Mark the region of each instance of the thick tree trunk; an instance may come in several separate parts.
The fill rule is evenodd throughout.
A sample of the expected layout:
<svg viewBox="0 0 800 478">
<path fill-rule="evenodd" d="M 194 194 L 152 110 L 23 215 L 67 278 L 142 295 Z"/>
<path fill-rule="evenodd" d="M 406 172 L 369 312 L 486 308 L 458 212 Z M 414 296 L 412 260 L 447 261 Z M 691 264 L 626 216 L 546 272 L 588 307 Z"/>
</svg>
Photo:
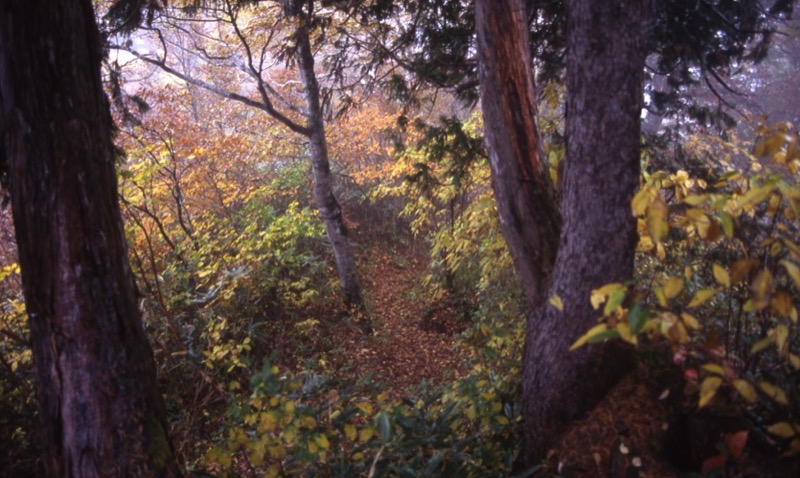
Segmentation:
<svg viewBox="0 0 800 478">
<path fill-rule="evenodd" d="M 138 311 L 133 277 L 129 267 L 117 196 L 110 116 L 100 77 L 101 47 L 91 0 L 4 0 L 0 9 L 0 131 L 9 168 L 11 199 L 37 380 L 39 415 L 46 477 L 180 476 L 167 435 L 164 405 L 157 386 L 155 366 Z"/>
<path fill-rule="evenodd" d="M 314 69 L 314 59 L 307 26 L 301 23 L 295 34 L 297 45 L 297 59 L 301 81 L 304 87 L 307 106 L 309 139 L 314 179 L 314 191 L 315 201 L 334 252 L 337 270 L 346 305 L 359 312 L 363 310 L 363 301 L 356 268 L 355 256 L 347 236 L 347 229 L 343 219 L 342 210 L 333 192 L 333 179 L 330 169 L 322 108 L 320 100 L 319 86 Z"/>
<path fill-rule="evenodd" d="M 630 201 L 638 185 L 640 170 L 640 116 L 642 107 L 645 42 L 652 8 L 649 0 L 635 2 L 570 0 L 568 6 L 567 93 L 567 153 L 561 238 L 550 296 L 557 294 L 565 306 L 562 312 L 545 301 L 529 316 L 523 365 L 523 406 L 529 463 L 542 458 L 550 441 L 564 426 L 589 410 L 619 378 L 628 365 L 619 347 L 603 345 L 583 347 L 574 352 L 568 352 L 570 344 L 597 322 L 598 312 L 591 307 L 589 300 L 591 290 L 610 282 L 620 282 L 630 279 L 633 273 L 636 225 L 630 210 Z"/>
<path fill-rule="evenodd" d="M 553 188 L 541 157 L 537 119 L 536 98 L 529 43 L 524 0 L 476 0 L 476 24 L 480 70 L 480 89 L 487 147 L 489 152 L 494 191 L 503 233 L 530 304 L 535 304 L 551 276 L 558 246 L 560 218 Z"/>
</svg>

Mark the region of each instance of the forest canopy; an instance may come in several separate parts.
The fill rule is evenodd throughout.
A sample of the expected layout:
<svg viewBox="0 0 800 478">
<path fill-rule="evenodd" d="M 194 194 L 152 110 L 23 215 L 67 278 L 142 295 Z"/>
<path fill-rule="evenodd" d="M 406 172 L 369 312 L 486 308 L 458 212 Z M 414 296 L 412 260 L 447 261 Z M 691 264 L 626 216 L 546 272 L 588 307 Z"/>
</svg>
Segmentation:
<svg viewBox="0 0 800 478">
<path fill-rule="evenodd" d="M 0 434 L 7 456 L 0 457 L 0 476 L 365 476 L 796 476 L 800 471 L 800 181 L 798 74 L 800 32 L 793 1 L 387 0 L 72 0 L 60 2 L 9 0 L 0 11 Z"/>
</svg>

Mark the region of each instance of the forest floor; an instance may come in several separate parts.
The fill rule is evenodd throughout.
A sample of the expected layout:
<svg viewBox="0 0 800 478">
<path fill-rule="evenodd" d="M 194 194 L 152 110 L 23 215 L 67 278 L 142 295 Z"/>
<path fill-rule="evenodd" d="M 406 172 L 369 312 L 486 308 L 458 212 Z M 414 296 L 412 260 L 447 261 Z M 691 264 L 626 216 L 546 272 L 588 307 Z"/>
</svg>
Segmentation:
<svg viewBox="0 0 800 478">
<path fill-rule="evenodd" d="M 366 258 L 362 286 L 365 292 L 370 324 L 375 328 L 372 334 L 366 334 L 356 327 L 345 327 L 335 331 L 337 346 L 327 354 L 336 378 L 347 379 L 363 379 L 370 376 L 373 383 L 381 382 L 381 390 L 396 398 L 406 397 L 424 380 L 437 384 L 457 378 L 463 369 L 463 356 L 457 349 L 456 335 L 460 326 L 454 318 L 455 312 L 449 307 L 433 307 L 428 303 L 422 283 L 426 267 L 426 257 L 412 247 L 400 247 L 388 252 L 384 249 L 375 248 Z"/>
</svg>

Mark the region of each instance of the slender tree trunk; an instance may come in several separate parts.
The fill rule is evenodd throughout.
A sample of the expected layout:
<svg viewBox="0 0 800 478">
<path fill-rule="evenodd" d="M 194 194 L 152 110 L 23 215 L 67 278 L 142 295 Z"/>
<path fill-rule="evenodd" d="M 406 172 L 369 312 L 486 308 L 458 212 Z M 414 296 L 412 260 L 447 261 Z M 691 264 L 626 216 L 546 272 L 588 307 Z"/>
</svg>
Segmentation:
<svg viewBox="0 0 800 478">
<path fill-rule="evenodd" d="M 111 120 L 100 77 L 101 47 L 91 0 L 4 0 L 0 8 L 0 132 L 3 138 L 2 150 L 8 161 L 12 206 L 37 379 L 39 416 L 45 474 L 50 477 L 181 476 L 167 434 L 164 405 L 157 386 L 155 364 L 143 330 L 132 274 L 128 262 L 117 196 L 115 167 L 111 137 Z"/>
<path fill-rule="evenodd" d="M 502 230 L 527 297 L 531 305 L 535 304 L 551 276 L 558 246 L 560 217 L 553 189 L 541 157 L 537 119 L 536 97 L 530 55 L 525 6 L 523 0 L 476 0 L 476 24 L 480 70 L 480 89 L 487 147 L 489 152 L 494 191 Z"/>
<path fill-rule="evenodd" d="M 325 226 L 328 237 L 334 252 L 337 270 L 346 305 L 359 311 L 363 310 L 363 301 L 357 274 L 355 258 L 352 248 L 347 236 L 347 229 L 343 219 L 342 210 L 333 192 L 333 179 L 330 169 L 322 106 L 320 100 L 319 86 L 314 69 L 314 58 L 310 43 L 308 27 L 302 23 L 296 30 L 295 37 L 297 44 L 297 58 L 300 77 L 305 90 L 308 118 L 307 127 L 310 132 L 309 139 L 314 179 L 314 193 L 316 204 Z"/>
<path fill-rule="evenodd" d="M 565 307 L 562 312 L 545 301 L 529 316 L 523 365 L 523 411 L 526 430 L 528 462 L 532 463 L 544 456 L 550 441 L 564 426 L 586 412 L 597 403 L 629 366 L 620 347 L 604 345 L 583 347 L 573 352 L 568 351 L 570 344 L 596 323 L 598 312 L 591 307 L 589 300 L 591 290 L 610 282 L 621 282 L 632 278 L 636 237 L 636 223 L 630 212 L 630 201 L 638 185 L 640 170 L 640 116 L 642 107 L 644 55 L 652 6 L 650 0 L 632 2 L 596 0 L 568 0 L 567 90 L 567 152 L 561 239 L 550 296 L 559 295 Z"/>
</svg>

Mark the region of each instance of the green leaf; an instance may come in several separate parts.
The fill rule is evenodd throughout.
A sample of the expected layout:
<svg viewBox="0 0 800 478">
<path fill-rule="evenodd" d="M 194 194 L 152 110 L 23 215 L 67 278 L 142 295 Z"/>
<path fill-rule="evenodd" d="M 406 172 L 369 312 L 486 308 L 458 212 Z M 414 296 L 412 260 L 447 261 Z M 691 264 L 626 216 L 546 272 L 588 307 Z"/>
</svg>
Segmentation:
<svg viewBox="0 0 800 478">
<path fill-rule="evenodd" d="M 604 333 L 609 330 L 606 324 L 598 324 L 590 329 L 587 333 L 582 336 L 570 347 L 569 351 L 572 351 L 578 348 L 587 343 L 594 337 Z"/>
<path fill-rule="evenodd" d="M 726 237 L 731 238 L 733 237 L 733 231 L 734 227 L 732 217 L 724 212 L 720 214 L 720 220 L 722 224 L 723 231 Z"/>
<path fill-rule="evenodd" d="M 632 308 L 628 312 L 627 319 L 631 334 L 636 335 L 644 328 L 648 321 L 649 317 L 649 310 L 642 307 L 640 302 L 636 301 Z"/>
<path fill-rule="evenodd" d="M 592 290 L 590 297 L 590 300 L 593 307 L 596 311 L 610 295 L 619 290 L 625 290 L 625 285 L 618 283 L 611 283 L 603 286 L 597 289 Z"/>
<path fill-rule="evenodd" d="M 391 438 L 392 434 L 391 426 L 388 415 L 382 410 L 377 417 L 377 426 L 379 434 L 383 443 L 388 443 Z"/>
<path fill-rule="evenodd" d="M 608 329 L 605 331 L 600 333 L 593 336 L 588 340 L 589 344 L 594 344 L 603 342 L 610 339 L 615 339 L 620 337 L 620 333 L 615 329 Z"/>
<path fill-rule="evenodd" d="M 763 186 L 752 189 L 739 199 L 739 204 L 743 206 L 746 205 L 753 205 L 758 204 L 766 200 L 770 195 L 773 189 L 772 183 L 767 185 Z"/>
<path fill-rule="evenodd" d="M 610 294 L 605 306 L 604 311 L 604 315 L 609 315 L 617 309 L 622 303 L 624 299 L 627 291 L 623 288 L 614 291 Z"/>
</svg>

